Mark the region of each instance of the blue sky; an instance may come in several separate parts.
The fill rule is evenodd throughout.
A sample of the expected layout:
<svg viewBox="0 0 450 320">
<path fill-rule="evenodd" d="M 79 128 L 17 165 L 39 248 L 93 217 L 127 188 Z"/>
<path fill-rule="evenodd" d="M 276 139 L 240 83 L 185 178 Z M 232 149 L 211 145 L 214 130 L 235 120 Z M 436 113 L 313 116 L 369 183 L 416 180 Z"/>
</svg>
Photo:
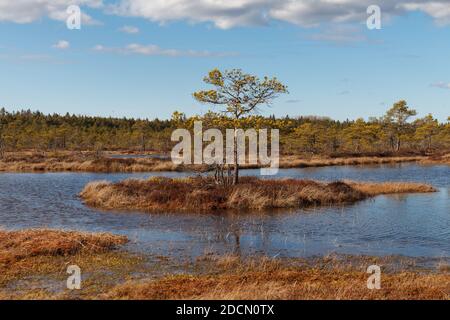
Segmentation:
<svg viewBox="0 0 450 320">
<path fill-rule="evenodd" d="M 328 116 L 337 119 L 380 116 L 397 100 L 404 99 L 423 116 L 430 112 L 443 122 L 450 114 L 450 1 L 436 1 L 442 6 L 430 7 L 423 1 L 394 1 L 397 7 L 380 0 L 382 15 L 382 30 L 368 30 L 366 26 L 367 4 L 351 0 L 317 1 L 314 5 L 307 1 L 278 0 L 278 8 L 265 0 L 231 0 L 226 8 L 220 1 L 199 0 L 194 7 L 186 7 L 185 0 L 174 0 L 171 7 L 156 0 L 151 3 L 140 0 L 108 1 L 92 0 L 66 1 L 62 0 L 37 2 L 24 0 L 22 6 L 0 0 L 0 105 L 10 110 L 25 109 L 39 110 L 46 113 L 72 113 L 121 117 L 168 118 L 175 109 L 190 115 L 203 113 L 209 108 L 196 102 L 191 95 L 193 91 L 205 88 L 201 78 L 211 69 L 217 67 L 222 69 L 239 68 L 258 75 L 276 76 L 288 85 L 290 94 L 277 99 L 271 108 L 263 108 L 263 114 Z M 71 3 L 79 3 L 84 16 L 81 30 L 70 30 L 66 28 L 64 9 Z M 279 7 L 283 1 L 292 6 L 298 2 L 300 7 Z M 340 6 L 329 4 L 339 2 Z"/>
</svg>

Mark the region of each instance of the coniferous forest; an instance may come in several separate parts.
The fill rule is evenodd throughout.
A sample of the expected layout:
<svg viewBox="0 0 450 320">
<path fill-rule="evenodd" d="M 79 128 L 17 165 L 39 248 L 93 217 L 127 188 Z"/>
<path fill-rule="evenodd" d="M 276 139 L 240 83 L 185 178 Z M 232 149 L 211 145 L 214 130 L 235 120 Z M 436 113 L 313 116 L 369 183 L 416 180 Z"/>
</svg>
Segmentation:
<svg viewBox="0 0 450 320">
<path fill-rule="evenodd" d="M 253 115 L 237 120 L 239 128 L 267 128 L 280 130 L 281 151 L 285 154 L 335 154 L 349 155 L 409 153 L 413 154 L 442 152 L 450 149 L 450 116 L 445 123 L 440 122 L 431 115 L 419 115 L 403 101 L 398 101 L 382 117 L 374 118 L 339 121 L 324 117 L 305 116 L 276 118 L 275 116 L 264 117 L 259 115 Z M 0 112 L 0 143 L 2 151 L 41 150 L 128 150 L 166 152 L 172 148 L 171 134 L 175 128 L 192 128 L 194 121 L 202 121 L 204 125 L 217 128 L 232 128 L 237 122 L 219 113 L 208 112 L 200 116 L 186 117 L 183 113 L 174 112 L 170 120 L 95 117 L 69 114 L 44 114 L 38 111 L 25 110 L 16 112 L 10 112 L 1 107 Z"/>
</svg>

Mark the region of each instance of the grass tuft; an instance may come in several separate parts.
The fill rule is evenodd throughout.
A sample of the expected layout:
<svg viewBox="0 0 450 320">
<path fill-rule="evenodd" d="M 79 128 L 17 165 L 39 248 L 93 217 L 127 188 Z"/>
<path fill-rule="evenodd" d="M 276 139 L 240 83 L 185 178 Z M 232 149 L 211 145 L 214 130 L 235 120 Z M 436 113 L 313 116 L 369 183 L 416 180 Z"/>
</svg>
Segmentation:
<svg viewBox="0 0 450 320">
<path fill-rule="evenodd" d="M 41 256 L 69 256 L 81 253 L 99 253 L 109 251 L 128 241 L 126 237 L 122 236 L 113 235 L 106 233 L 99 233 L 95 234 L 72 231 L 66 231 L 43 229 L 27 229 L 29 230 L 11 231 L 0 231 L 0 269 L 7 268 L 19 261 L 29 258 Z"/>
</svg>

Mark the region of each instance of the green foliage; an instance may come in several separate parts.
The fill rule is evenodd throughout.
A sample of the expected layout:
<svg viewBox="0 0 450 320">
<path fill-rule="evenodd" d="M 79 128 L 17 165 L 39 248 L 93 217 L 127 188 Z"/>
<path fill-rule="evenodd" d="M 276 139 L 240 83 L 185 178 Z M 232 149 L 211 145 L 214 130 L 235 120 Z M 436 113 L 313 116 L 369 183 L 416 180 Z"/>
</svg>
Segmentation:
<svg viewBox="0 0 450 320">
<path fill-rule="evenodd" d="M 422 119 L 416 120 L 415 124 L 416 128 L 414 137 L 416 141 L 425 143 L 427 148 L 431 149 L 433 144 L 433 140 L 440 132 L 439 122 L 430 114 Z"/>
<path fill-rule="evenodd" d="M 407 122 L 409 118 L 414 116 L 418 113 L 414 110 L 409 108 L 405 100 L 400 100 L 394 104 L 392 108 L 388 110 L 384 118 L 387 128 L 390 133 L 391 147 L 397 151 L 399 151 L 401 146 L 402 141 L 409 138 L 412 133 L 409 126 Z"/>
<path fill-rule="evenodd" d="M 259 105 L 270 104 L 279 94 L 288 92 L 287 87 L 275 78 L 264 77 L 262 80 L 253 75 L 247 74 L 239 69 L 228 70 L 224 72 L 214 68 L 204 79 L 204 82 L 214 86 L 215 90 L 206 90 L 195 92 L 193 95 L 196 100 L 200 102 L 224 106 L 223 112 L 237 119 L 238 119 L 256 110 Z"/>
<path fill-rule="evenodd" d="M 127 119 L 92 117 L 72 115 L 45 115 L 40 112 L 23 111 L 10 113 L 0 108 L 0 154 L 4 149 L 11 151 L 30 149 L 45 150 L 116 150 L 121 149 L 166 152 L 171 150 L 174 143 L 170 141 L 171 133 L 178 128 L 192 129 L 195 121 L 202 121 L 204 130 L 208 128 L 217 128 L 223 130 L 230 128 L 280 129 L 281 151 L 286 154 L 355 154 L 388 153 L 396 150 L 397 132 L 402 142 L 400 151 L 411 152 L 441 151 L 450 150 L 450 121 L 440 124 L 431 114 L 411 122 L 404 116 L 388 119 L 384 117 L 380 119 L 372 118 L 368 121 L 361 119 L 353 121 L 336 121 L 328 118 L 318 117 L 277 118 L 273 116 L 265 117 L 258 115 L 251 115 L 237 119 L 231 118 L 222 113 L 208 112 L 201 116 L 186 117 L 183 113 L 175 112 L 170 120 Z M 402 128 L 394 130 L 393 123 L 397 124 L 401 123 Z"/>
<path fill-rule="evenodd" d="M 5 147 L 9 150 L 37 149 L 41 150 L 58 149 L 76 150 L 117 149 L 143 149 L 144 144 L 147 149 L 162 149 L 165 142 L 169 142 L 171 130 L 172 121 L 155 119 L 151 121 L 135 119 L 124 119 L 81 116 L 67 114 L 63 116 L 55 114 L 45 115 L 40 112 L 32 112 L 30 110 L 10 113 L 0 111 L 0 131 Z M 171 146 L 167 143 L 166 148 Z"/>
</svg>

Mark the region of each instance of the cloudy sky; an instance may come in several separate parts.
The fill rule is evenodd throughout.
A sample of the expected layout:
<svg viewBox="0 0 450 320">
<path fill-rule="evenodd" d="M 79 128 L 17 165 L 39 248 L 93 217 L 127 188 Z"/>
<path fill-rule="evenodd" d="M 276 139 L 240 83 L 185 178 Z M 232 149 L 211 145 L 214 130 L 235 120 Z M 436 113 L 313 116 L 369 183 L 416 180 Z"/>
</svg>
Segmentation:
<svg viewBox="0 0 450 320">
<path fill-rule="evenodd" d="M 340 119 L 379 116 L 396 100 L 405 99 L 422 115 L 431 112 L 442 121 L 450 115 L 450 0 L 427 1 L 423 0 L 368 0 L 98 0 L 0 0 L 0 105 L 12 111 L 23 108 L 51 112 L 114 116 L 153 117 L 166 118 L 176 109 L 191 115 L 200 113 L 208 108 L 193 101 L 191 92 L 204 88 L 201 79 L 212 68 L 241 68 L 251 73 L 276 76 L 289 86 L 290 95 L 279 98 L 265 114 L 287 115 L 321 115 Z M 369 5 L 379 5 L 382 15 L 382 30 L 368 30 L 366 23 Z M 68 6 L 73 4 L 81 8 L 81 30 L 69 30 L 66 25 Z"/>
</svg>

